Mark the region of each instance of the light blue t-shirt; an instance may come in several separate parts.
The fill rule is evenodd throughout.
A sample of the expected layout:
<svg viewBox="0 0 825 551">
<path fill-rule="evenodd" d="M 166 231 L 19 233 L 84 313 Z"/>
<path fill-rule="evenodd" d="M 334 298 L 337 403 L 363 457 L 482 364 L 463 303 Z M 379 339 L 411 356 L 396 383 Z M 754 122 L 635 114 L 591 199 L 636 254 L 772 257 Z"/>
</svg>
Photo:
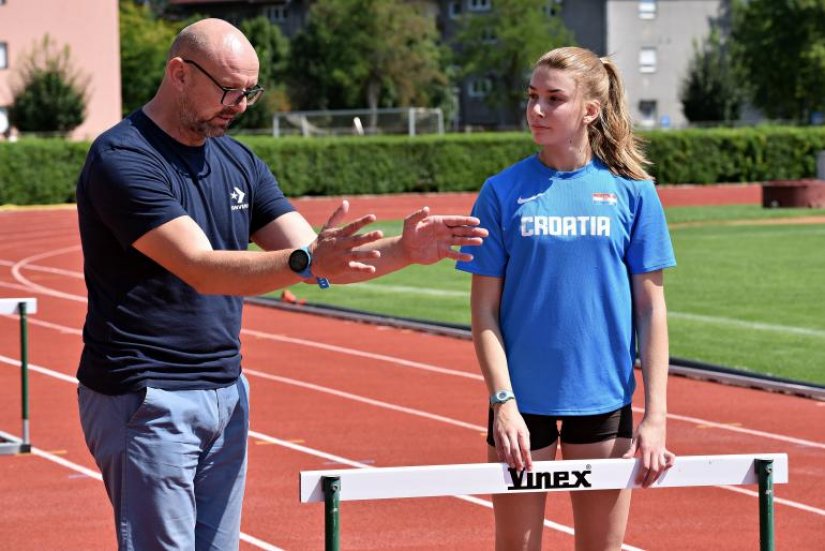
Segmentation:
<svg viewBox="0 0 825 551">
<path fill-rule="evenodd" d="M 472 212 L 491 233 L 482 246 L 465 250 L 475 256 L 471 262 L 458 262 L 457 269 L 485 276 L 503 278 L 500 320 L 513 389 L 521 412 L 548 415 L 591 415 L 612 411 L 630 403 L 635 386 L 633 367 L 636 351 L 630 276 L 674 266 L 675 260 L 662 206 L 652 181 L 637 181 L 612 174 L 598 159 L 575 171 L 563 172 L 547 168 L 534 154 L 485 181 Z"/>
</svg>

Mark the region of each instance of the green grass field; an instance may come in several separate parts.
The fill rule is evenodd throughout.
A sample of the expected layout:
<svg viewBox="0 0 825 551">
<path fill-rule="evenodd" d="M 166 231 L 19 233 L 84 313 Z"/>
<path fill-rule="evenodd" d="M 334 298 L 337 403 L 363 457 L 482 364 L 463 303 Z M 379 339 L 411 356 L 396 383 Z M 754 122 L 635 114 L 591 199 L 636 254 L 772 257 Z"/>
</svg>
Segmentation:
<svg viewBox="0 0 825 551">
<path fill-rule="evenodd" d="M 795 209 L 763 209 L 758 206 L 723 206 L 719 207 L 681 207 L 666 210 L 679 266 L 666 272 L 666 290 L 669 312 L 671 351 L 673 356 L 825 385 L 825 224 L 803 224 L 785 225 L 763 224 L 767 219 L 825 215 L 825 210 Z M 455 270 L 451 261 L 427 267 L 414 266 L 374 281 L 321 290 L 314 286 L 300 284 L 291 288 L 293 293 L 311 303 L 327 304 L 404 317 L 469 325 L 469 275 Z M 400 232 L 400 222 L 377 225 L 389 235 Z"/>
</svg>

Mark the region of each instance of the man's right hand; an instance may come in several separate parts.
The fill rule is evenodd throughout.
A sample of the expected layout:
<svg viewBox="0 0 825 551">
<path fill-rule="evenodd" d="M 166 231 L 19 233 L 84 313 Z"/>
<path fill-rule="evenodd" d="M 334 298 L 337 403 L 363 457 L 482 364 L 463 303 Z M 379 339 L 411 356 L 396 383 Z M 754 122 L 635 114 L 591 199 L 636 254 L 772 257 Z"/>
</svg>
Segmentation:
<svg viewBox="0 0 825 551">
<path fill-rule="evenodd" d="M 380 258 L 380 250 L 355 250 L 363 245 L 377 241 L 383 237 L 383 233 L 379 230 L 358 234 L 360 230 L 376 220 L 375 214 L 366 215 L 342 226 L 338 226 L 345 217 L 349 209 L 349 201 L 343 200 L 341 204 L 332 214 L 319 233 L 317 237 L 309 247 L 312 255 L 312 272 L 317 277 L 322 277 L 334 280 L 335 276 L 349 272 L 373 273 L 377 270 L 370 260 Z"/>
</svg>

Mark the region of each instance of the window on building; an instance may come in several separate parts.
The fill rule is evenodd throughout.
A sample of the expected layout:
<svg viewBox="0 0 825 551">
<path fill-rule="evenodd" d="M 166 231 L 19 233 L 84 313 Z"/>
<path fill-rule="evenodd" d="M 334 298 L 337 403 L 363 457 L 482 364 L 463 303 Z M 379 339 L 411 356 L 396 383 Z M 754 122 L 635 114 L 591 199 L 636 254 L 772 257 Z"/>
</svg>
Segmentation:
<svg viewBox="0 0 825 551">
<path fill-rule="evenodd" d="M 638 10 L 640 19 L 654 19 L 656 16 L 657 8 L 657 4 L 656 0 L 640 0 L 638 4 Z"/>
<path fill-rule="evenodd" d="M 492 6 L 492 0 L 468 0 L 468 9 L 471 11 L 489 11 Z"/>
<path fill-rule="evenodd" d="M 8 68 L 7 47 L 7 43 L 3 42 L 0 42 L 0 69 L 4 69 Z"/>
<path fill-rule="evenodd" d="M 642 47 L 639 53 L 639 68 L 641 73 L 654 73 L 657 69 L 657 51 L 655 47 Z"/>
<path fill-rule="evenodd" d="M 639 125 L 646 128 L 651 128 L 655 126 L 658 117 L 657 100 L 640 100 L 638 106 L 640 117 Z"/>
<path fill-rule="evenodd" d="M 468 86 L 468 95 L 473 98 L 482 98 L 487 96 L 492 89 L 492 80 L 489 78 L 483 77 L 485 78 L 476 78 L 469 81 Z"/>
<path fill-rule="evenodd" d="M 283 6 L 269 6 L 265 8 L 265 14 L 268 20 L 272 23 L 285 22 L 288 18 L 288 9 L 285 5 Z"/>
<path fill-rule="evenodd" d="M 490 27 L 487 27 L 482 30 L 481 37 L 483 43 L 488 44 L 493 44 L 498 41 L 497 36 L 495 29 Z"/>
<path fill-rule="evenodd" d="M 462 10 L 462 2 L 459 0 L 456 0 L 449 2 L 448 9 L 449 18 L 454 19 L 458 18 L 461 14 Z"/>
<path fill-rule="evenodd" d="M 543 13 L 549 17 L 553 17 L 559 15 L 562 7 L 563 0 L 547 0 L 542 8 Z"/>
</svg>

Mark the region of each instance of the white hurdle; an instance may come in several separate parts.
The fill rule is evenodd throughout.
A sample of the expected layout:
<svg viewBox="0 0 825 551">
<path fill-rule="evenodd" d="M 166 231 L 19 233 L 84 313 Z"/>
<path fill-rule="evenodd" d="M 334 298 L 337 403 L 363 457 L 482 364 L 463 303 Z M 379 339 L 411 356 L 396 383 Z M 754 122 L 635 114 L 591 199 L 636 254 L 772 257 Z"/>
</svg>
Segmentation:
<svg viewBox="0 0 825 551">
<path fill-rule="evenodd" d="M 22 438 L 0 431 L 0 455 L 7 455 L 19 453 L 27 453 L 31 451 L 29 420 L 28 389 L 28 330 L 27 315 L 37 313 L 37 300 L 33 298 L 0 298 L 0 315 L 18 315 L 20 320 L 21 378 Z"/>
<path fill-rule="evenodd" d="M 325 502 L 326 551 L 338 551 L 340 547 L 340 501 L 399 498 L 448 496 L 518 492 L 576 491 L 639 488 L 636 480 L 641 464 L 640 459 L 596 459 L 583 461 L 543 461 L 534 463 L 532 472 L 516 471 L 501 463 L 462 464 L 313 471 L 301 471 L 299 482 L 300 502 Z M 650 488 L 759 484 L 760 508 L 760 548 L 764 551 L 773 550 L 773 483 L 788 483 L 788 461 L 787 454 L 760 454 L 688 456 L 678 456 L 673 467 L 663 474 Z"/>
</svg>

